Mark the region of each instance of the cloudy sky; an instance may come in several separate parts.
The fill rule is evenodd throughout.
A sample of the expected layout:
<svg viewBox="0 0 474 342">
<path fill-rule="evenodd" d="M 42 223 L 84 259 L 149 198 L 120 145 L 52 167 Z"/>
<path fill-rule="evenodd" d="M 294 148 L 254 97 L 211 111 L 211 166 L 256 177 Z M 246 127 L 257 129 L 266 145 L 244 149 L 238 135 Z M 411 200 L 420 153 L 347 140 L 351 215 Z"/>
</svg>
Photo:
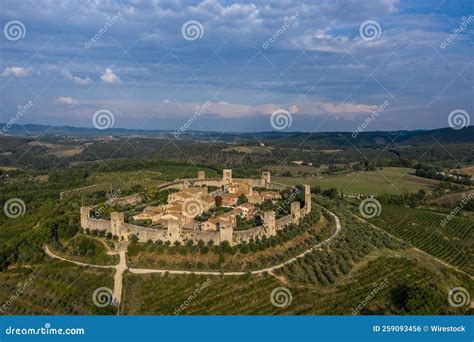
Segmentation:
<svg viewBox="0 0 474 342">
<path fill-rule="evenodd" d="M 201 1 L 104 1 L 1 0 L 0 23 L 4 29 L 0 38 L 0 122 L 7 122 L 13 118 L 20 124 L 29 123 L 94 127 L 93 116 L 99 110 L 106 110 L 113 114 L 113 127 L 140 129 L 178 129 L 192 118 L 189 129 L 227 131 L 274 131 L 270 114 L 279 111 L 291 116 L 284 131 L 353 131 L 371 116 L 376 119 L 367 130 L 429 129 L 448 126 L 448 114 L 460 108 L 472 117 L 474 76 L 473 53 L 474 12 L 471 1 L 339 0 L 238 2 L 211 0 Z M 26 111 L 17 109 L 31 102 Z"/>
</svg>

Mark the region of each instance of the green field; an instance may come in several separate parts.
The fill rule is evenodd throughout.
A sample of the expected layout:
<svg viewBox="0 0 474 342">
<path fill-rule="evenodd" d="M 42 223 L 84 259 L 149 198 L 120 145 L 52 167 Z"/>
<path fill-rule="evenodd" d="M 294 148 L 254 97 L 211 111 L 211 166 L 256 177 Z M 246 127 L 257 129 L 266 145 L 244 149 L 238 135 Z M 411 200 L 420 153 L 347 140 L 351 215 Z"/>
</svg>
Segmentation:
<svg viewBox="0 0 474 342">
<path fill-rule="evenodd" d="M 434 212 L 389 205 L 383 205 L 381 215 L 371 220 L 374 224 L 390 233 L 399 237 L 426 252 L 464 270 L 470 274 L 474 274 L 474 259 L 472 253 L 474 249 L 474 224 L 472 220 L 464 218 L 454 218 L 448 222 L 445 226 L 441 224 L 446 215 L 439 214 Z"/>
<path fill-rule="evenodd" d="M 420 310 L 431 310 L 428 312 L 461 313 L 461 309 L 457 310 L 450 308 L 446 298 L 446 285 L 451 284 L 461 284 L 467 288 L 473 288 L 472 280 L 455 274 L 455 272 L 447 270 L 441 273 L 434 269 L 425 267 L 414 260 L 402 257 L 387 257 L 371 255 L 360 261 L 358 268 L 347 276 L 328 286 L 316 286 L 299 281 L 270 275 L 248 276 L 219 276 L 209 277 L 193 275 L 135 275 L 127 274 L 124 285 L 124 295 L 125 303 L 123 307 L 124 314 L 133 315 L 141 314 L 168 315 L 176 314 L 176 308 L 183 307 L 178 313 L 182 315 L 278 315 L 329 314 L 351 315 L 358 304 L 363 302 L 376 286 L 383 284 L 381 289 L 358 314 L 402 314 L 409 309 L 394 302 L 392 294 L 402 286 L 413 287 L 417 286 L 433 288 L 437 295 L 438 303 L 425 303 L 426 307 L 416 308 Z M 287 307 L 279 308 L 272 305 L 270 297 L 273 290 L 283 286 L 290 290 L 292 299 Z M 197 295 L 195 290 L 205 282 L 209 284 Z"/>
<path fill-rule="evenodd" d="M 88 181 L 94 184 L 99 183 L 104 183 L 114 181 L 114 182 L 119 181 L 123 181 L 123 182 L 136 180 L 141 179 L 152 179 L 159 180 L 162 175 L 161 172 L 155 171 L 144 171 L 138 170 L 140 171 L 121 171 L 102 173 L 98 173 L 94 174 L 88 178 Z"/>
<path fill-rule="evenodd" d="M 123 171 L 93 173 L 87 180 L 92 184 L 123 181 L 124 182 L 143 179 L 150 179 L 166 181 L 171 181 L 177 178 L 197 178 L 198 171 L 206 171 L 206 178 L 212 178 L 220 176 L 212 169 L 202 167 L 173 165 L 159 165 L 161 166 L 154 167 L 153 170 Z"/>
<path fill-rule="evenodd" d="M 400 194 L 404 192 L 409 192 L 413 193 L 423 189 L 428 191 L 439 182 L 438 181 L 426 179 L 412 175 L 413 170 L 406 168 L 385 168 L 381 170 L 361 172 L 354 172 L 335 175 L 328 175 L 313 177 L 275 177 L 274 180 L 285 184 L 294 185 L 300 183 L 309 184 L 313 186 L 319 186 L 323 189 L 335 188 L 346 193 L 353 193 L 369 195 L 378 195 L 386 193 L 393 194 Z"/>
<path fill-rule="evenodd" d="M 79 234 L 67 242 L 62 242 L 66 249 L 60 251 L 51 247 L 50 248 L 54 253 L 67 259 L 85 263 L 88 263 L 98 265 L 116 265 L 119 260 L 117 255 L 112 255 L 113 250 L 110 246 L 106 248 L 107 241 L 95 238 L 80 234 Z"/>
<path fill-rule="evenodd" d="M 0 301 L 1 305 L 11 302 L 1 314 L 12 315 L 67 315 L 116 314 L 116 309 L 110 306 L 102 308 L 95 306 L 92 299 L 93 292 L 100 287 L 107 287 L 113 290 L 113 270 L 77 266 L 70 263 L 54 260 L 48 260 L 45 264 L 27 268 L 21 268 L 0 272 Z M 15 300 L 10 300 L 16 293 L 21 284 L 25 284 L 23 293 L 19 294 Z"/>
<path fill-rule="evenodd" d="M 340 217 L 344 228 L 331 245 L 308 254 L 303 258 L 270 274 L 239 276 L 217 276 L 211 277 L 192 275 L 146 275 L 126 274 L 124 281 L 124 303 L 122 307 L 124 314 L 176 314 L 176 308 L 184 308 L 177 314 L 190 315 L 205 315 L 209 314 L 228 315 L 256 315 L 261 314 L 276 315 L 323 314 L 352 315 L 354 309 L 371 294 L 374 288 L 383 285 L 379 292 L 357 314 L 461 314 L 466 308 L 455 309 L 449 306 L 446 289 L 453 286 L 461 286 L 471 290 L 474 285 L 470 277 L 446 266 L 427 255 L 412 248 L 406 248 L 405 244 L 392 238 L 382 230 L 352 219 L 350 213 L 346 212 L 340 207 L 331 207 Z M 427 289 L 431 297 L 425 302 L 411 306 L 394 295 L 407 289 L 421 289 Z M 291 291 L 292 301 L 288 307 L 280 308 L 273 306 L 269 297 L 276 287 L 286 287 Z M 197 295 L 195 290 L 208 279 L 209 284 Z"/>
</svg>

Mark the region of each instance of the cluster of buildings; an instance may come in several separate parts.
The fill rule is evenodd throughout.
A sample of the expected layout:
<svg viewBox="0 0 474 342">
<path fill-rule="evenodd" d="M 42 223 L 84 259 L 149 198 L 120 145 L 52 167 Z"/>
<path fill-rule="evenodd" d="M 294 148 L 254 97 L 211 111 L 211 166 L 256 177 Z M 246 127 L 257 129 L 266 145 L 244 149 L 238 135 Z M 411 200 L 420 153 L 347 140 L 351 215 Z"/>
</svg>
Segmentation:
<svg viewBox="0 0 474 342">
<path fill-rule="evenodd" d="M 221 224 L 228 223 L 235 227 L 237 216 L 248 219 L 252 218 L 256 210 L 255 205 L 261 203 L 266 200 L 276 200 L 281 199 L 280 191 L 268 190 L 260 188 L 261 192 L 254 190 L 254 184 L 241 180 L 229 180 L 213 191 L 209 193 L 207 185 L 193 186 L 186 186 L 181 190 L 169 194 L 167 198 L 167 204 L 156 206 L 148 206 L 144 208 L 143 212 L 137 215 L 133 216 L 133 220 L 151 220 L 153 224 L 169 225 L 171 221 L 176 221 L 181 226 L 187 229 L 191 229 L 207 231 L 217 231 Z M 231 210 L 225 212 L 211 217 L 206 221 L 203 222 L 194 220 L 196 217 L 216 207 L 218 205 L 225 208 L 231 208 Z M 265 174 L 265 182 L 270 183 L 269 175 Z M 197 179 L 205 179 L 205 176 L 201 172 Z"/>
<path fill-rule="evenodd" d="M 280 191 L 288 187 L 280 184 L 271 184 L 270 172 L 263 172 L 260 179 L 238 179 L 232 178 L 232 170 L 224 169 L 222 178 L 206 178 L 204 172 L 200 171 L 197 178 L 189 179 L 179 179 L 161 186 L 156 190 L 174 189 L 178 191 L 168 194 L 167 203 L 159 206 L 147 206 L 140 214 L 133 216 L 134 220 L 151 220 L 154 226 L 149 228 L 124 222 L 124 213 L 116 212 L 112 213 L 110 221 L 91 218 L 90 214 L 92 207 L 81 207 L 81 224 L 82 228 L 105 230 L 109 231 L 114 235 L 127 239 L 132 234 L 136 235 L 140 241 L 157 240 L 176 242 L 183 242 L 188 240 L 220 243 L 226 240 L 232 245 L 265 236 L 269 237 L 275 235 L 277 230 L 291 223 L 296 223 L 305 215 L 311 211 L 311 196 L 309 186 L 305 186 L 305 201 L 303 209 L 298 201 L 291 202 L 291 214 L 278 220 L 275 219 L 275 212 L 271 211 L 263 213 L 263 225 L 244 231 L 235 231 L 237 217 L 252 219 L 256 213 L 256 205 L 266 200 L 277 200 L 281 199 Z M 212 210 L 217 206 L 227 208 L 227 210 Z M 136 196 L 127 200 L 132 201 L 139 198 Z M 209 188 L 213 189 L 210 193 Z"/>
<path fill-rule="evenodd" d="M 167 200 L 167 204 L 156 206 L 148 206 L 144 208 L 143 212 L 133 217 L 134 220 L 150 220 L 155 224 L 161 224 L 166 226 L 172 220 L 177 221 L 182 226 L 192 223 L 195 216 L 197 216 L 215 207 L 216 206 L 215 197 L 211 194 L 208 193 L 208 188 L 204 186 L 199 187 L 189 187 L 174 193 L 169 194 Z"/>
</svg>

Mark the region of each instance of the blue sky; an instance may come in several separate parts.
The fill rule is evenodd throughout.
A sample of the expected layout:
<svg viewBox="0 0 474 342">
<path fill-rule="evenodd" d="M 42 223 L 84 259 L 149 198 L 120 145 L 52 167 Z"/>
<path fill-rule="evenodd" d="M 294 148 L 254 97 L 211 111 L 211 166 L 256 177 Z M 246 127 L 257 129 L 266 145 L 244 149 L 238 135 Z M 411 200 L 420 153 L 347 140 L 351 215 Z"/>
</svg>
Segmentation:
<svg viewBox="0 0 474 342">
<path fill-rule="evenodd" d="M 460 108 L 472 117 L 474 76 L 473 45 L 474 14 L 472 1 L 408 1 L 386 0 L 360 1 L 274 1 L 240 2 L 210 0 L 201 2 L 163 1 L 19 1 L 1 0 L 0 20 L 4 31 L 0 39 L 0 122 L 6 122 L 16 115 L 18 124 L 29 123 L 93 127 L 93 114 L 104 108 L 113 114 L 115 127 L 139 129 L 179 129 L 194 115 L 190 129 L 228 131 L 272 131 L 270 115 L 277 110 L 289 111 L 292 123 L 284 131 L 353 131 L 374 114 L 374 106 L 388 103 L 366 130 L 428 129 L 448 126 L 448 114 Z M 20 21 L 20 37 L 12 37 L 6 28 L 13 21 Z M 30 101 L 34 104 L 19 116 L 17 109 Z M 375 37 L 361 30 L 369 24 L 375 29 Z M 196 118 L 195 110 L 204 103 L 210 103 Z M 183 25 L 191 21 L 190 32 L 183 32 Z"/>
</svg>

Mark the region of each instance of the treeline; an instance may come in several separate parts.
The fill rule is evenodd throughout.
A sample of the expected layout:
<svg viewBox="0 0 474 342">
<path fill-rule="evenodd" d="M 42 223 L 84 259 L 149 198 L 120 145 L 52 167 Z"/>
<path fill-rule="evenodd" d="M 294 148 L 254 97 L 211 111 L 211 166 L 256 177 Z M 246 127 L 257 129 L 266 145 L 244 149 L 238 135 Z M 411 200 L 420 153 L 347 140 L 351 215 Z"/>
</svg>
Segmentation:
<svg viewBox="0 0 474 342">
<path fill-rule="evenodd" d="M 450 172 L 444 172 L 443 168 L 439 167 L 429 166 L 420 164 L 416 166 L 415 175 L 425 178 L 443 181 L 448 181 L 461 184 L 468 185 L 472 184 L 471 178 L 472 176 L 468 174 L 465 174 L 454 171 Z"/>
<path fill-rule="evenodd" d="M 305 163 L 314 165 L 329 164 L 360 164 L 370 159 L 372 167 L 412 167 L 418 162 L 449 167 L 456 167 L 454 160 L 463 160 L 466 164 L 474 163 L 474 157 L 471 153 L 473 146 L 472 139 L 457 139 L 456 143 L 447 143 L 443 146 L 433 145 L 418 141 L 414 144 L 406 144 L 400 141 L 400 136 L 383 133 L 372 142 L 358 146 L 356 140 L 352 139 L 357 150 L 344 139 L 344 144 L 332 143 L 325 145 L 312 139 L 304 140 L 297 134 L 262 138 L 265 145 L 271 148 L 268 153 L 257 152 L 253 153 L 229 150 L 229 144 L 220 141 L 211 143 L 200 139 L 188 140 L 175 139 L 171 145 L 167 139 L 158 138 L 128 137 L 115 137 L 111 139 L 84 138 L 79 141 L 71 138 L 46 136 L 39 141 L 82 148 L 82 152 L 72 156 L 56 156 L 44 146 L 33 146 L 28 144 L 32 139 L 0 137 L 0 166 L 12 166 L 44 171 L 76 165 L 86 162 L 101 161 L 120 160 L 141 160 L 145 163 L 150 160 L 161 159 L 171 162 L 195 165 L 209 165 L 219 171 L 225 166 L 234 168 L 237 175 L 248 176 L 254 172 L 247 172 L 269 164 L 288 163 L 295 160 L 301 160 Z M 243 136 L 235 142 L 241 145 L 256 146 L 254 138 L 250 141 L 247 136 Z M 342 137 L 329 132 L 326 139 L 339 141 Z M 321 149 L 341 149 L 334 153 L 329 153 Z"/>
</svg>

